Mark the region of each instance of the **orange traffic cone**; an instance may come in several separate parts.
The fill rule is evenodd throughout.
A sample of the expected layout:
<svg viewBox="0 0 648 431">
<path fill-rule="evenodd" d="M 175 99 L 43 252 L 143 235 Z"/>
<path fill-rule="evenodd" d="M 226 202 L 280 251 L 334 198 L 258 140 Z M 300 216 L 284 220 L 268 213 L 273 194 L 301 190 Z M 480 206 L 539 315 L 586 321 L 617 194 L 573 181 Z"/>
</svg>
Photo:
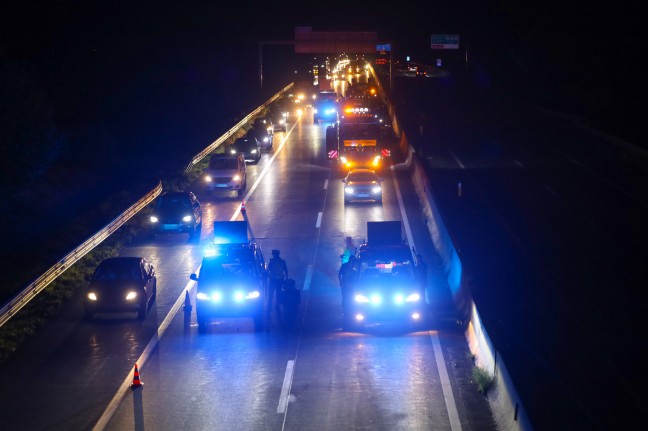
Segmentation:
<svg viewBox="0 0 648 431">
<path fill-rule="evenodd" d="M 133 381 L 130 386 L 132 390 L 133 389 L 143 386 L 143 384 L 140 379 L 138 368 L 137 364 L 135 364 Z"/>
<path fill-rule="evenodd" d="M 243 214 L 247 213 L 246 212 L 245 203 L 244 199 L 241 204 L 240 212 Z"/>
</svg>

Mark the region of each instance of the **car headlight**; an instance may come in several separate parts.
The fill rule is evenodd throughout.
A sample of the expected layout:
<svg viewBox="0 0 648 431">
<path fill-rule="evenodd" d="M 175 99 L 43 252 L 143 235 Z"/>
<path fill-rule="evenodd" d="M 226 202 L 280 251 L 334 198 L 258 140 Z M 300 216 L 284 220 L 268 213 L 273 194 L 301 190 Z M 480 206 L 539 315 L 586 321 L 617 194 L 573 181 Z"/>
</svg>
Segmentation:
<svg viewBox="0 0 648 431">
<path fill-rule="evenodd" d="M 150 222 L 153 223 L 157 223 L 159 221 L 158 217 L 154 216 L 151 216 L 150 218 Z"/>
<path fill-rule="evenodd" d="M 345 193 L 348 194 L 353 194 L 354 192 L 354 191 L 353 187 L 345 187 Z"/>
<path fill-rule="evenodd" d="M 381 192 L 381 188 L 380 186 L 376 186 L 372 188 L 372 192 L 373 194 L 377 194 Z"/>
<path fill-rule="evenodd" d="M 237 181 L 237 182 L 241 180 L 240 174 L 239 176 L 238 174 L 236 175 L 232 178 L 234 180 L 232 181 Z"/>
<path fill-rule="evenodd" d="M 247 294 L 245 298 L 246 299 L 255 299 L 260 297 L 260 292 L 258 291 L 253 291 L 248 293 Z"/>
<path fill-rule="evenodd" d="M 126 300 L 131 300 L 136 298 L 137 296 L 137 292 L 133 291 L 129 291 L 126 296 Z"/>
<path fill-rule="evenodd" d="M 208 300 L 211 298 L 206 293 L 202 292 L 198 292 L 196 296 L 197 299 L 200 300 Z"/>
<path fill-rule="evenodd" d="M 356 294 L 356 295 L 354 298 L 356 302 L 361 303 L 369 303 L 370 301 L 370 299 L 366 296 L 362 294 Z"/>
<path fill-rule="evenodd" d="M 183 216 L 182 221 L 184 222 L 188 222 L 192 221 L 192 216 L 188 215 L 184 215 L 186 216 Z"/>
<path fill-rule="evenodd" d="M 263 140 L 264 144 L 265 143 L 269 142 L 269 137 L 264 137 Z"/>
<path fill-rule="evenodd" d="M 348 163 L 347 162 L 347 158 L 345 156 L 341 156 L 340 159 L 340 161 L 344 164 Z"/>
<path fill-rule="evenodd" d="M 237 154 L 237 151 L 235 149 L 231 149 L 230 152 L 232 154 Z"/>
<path fill-rule="evenodd" d="M 420 295 L 417 293 L 413 293 L 409 295 L 408 295 L 405 300 L 407 302 L 416 302 L 420 300 Z"/>
<path fill-rule="evenodd" d="M 212 180 L 211 176 L 207 175 L 206 177 L 205 175 L 205 181 L 208 182 L 212 182 Z"/>
<path fill-rule="evenodd" d="M 317 109 L 313 108 L 313 112 L 314 114 L 318 112 Z"/>
<path fill-rule="evenodd" d="M 254 148 L 252 151 L 251 149 L 251 154 L 256 154 L 257 152 L 256 148 L 255 150 Z"/>
<path fill-rule="evenodd" d="M 89 292 L 87 295 L 87 297 L 89 300 L 96 301 L 98 298 L 95 292 Z"/>
</svg>

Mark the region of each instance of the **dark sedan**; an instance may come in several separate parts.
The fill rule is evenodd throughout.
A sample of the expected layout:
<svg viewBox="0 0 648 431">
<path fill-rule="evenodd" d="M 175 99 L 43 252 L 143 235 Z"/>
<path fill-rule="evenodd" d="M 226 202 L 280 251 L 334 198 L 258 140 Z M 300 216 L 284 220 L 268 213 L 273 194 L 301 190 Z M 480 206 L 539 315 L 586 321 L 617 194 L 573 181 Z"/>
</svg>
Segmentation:
<svg viewBox="0 0 648 431">
<path fill-rule="evenodd" d="M 145 320 L 149 307 L 156 298 L 156 278 L 154 266 L 142 257 L 114 257 L 103 260 L 96 269 L 87 287 L 83 300 L 86 318 L 90 318 L 97 313 L 136 312 L 138 320 Z"/>
<path fill-rule="evenodd" d="M 188 233 L 191 239 L 199 240 L 202 226 L 202 212 L 200 204 L 194 193 L 187 191 L 181 191 L 179 192 L 168 192 L 159 197 L 155 204 L 149 219 L 152 234 L 171 233 Z"/>
<path fill-rule="evenodd" d="M 238 138 L 231 147 L 230 151 L 233 155 L 238 153 L 242 154 L 246 162 L 258 163 L 261 157 L 261 147 L 259 141 L 254 137 L 248 135 L 248 136 L 242 138 Z"/>
</svg>

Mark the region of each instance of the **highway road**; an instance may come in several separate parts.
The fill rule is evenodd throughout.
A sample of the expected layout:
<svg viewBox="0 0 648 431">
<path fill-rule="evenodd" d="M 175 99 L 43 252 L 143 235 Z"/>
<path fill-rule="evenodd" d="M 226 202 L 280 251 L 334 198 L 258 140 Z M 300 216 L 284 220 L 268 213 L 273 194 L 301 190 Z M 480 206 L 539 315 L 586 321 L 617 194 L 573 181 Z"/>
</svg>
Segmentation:
<svg viewBox="0 0 648 431">
<path fill-rule="evenodd" d="M 246 212 L 252 231 L 268 258 L 270 249 L 279 248 L 289 267 L 290 275 L 303 291 L 298 328 L 286 330 L 272 312 L 267 316 L 267 331 L 255 334 L 251 319 L 216 319 L 207 331 L 199 333 L 194 314 L 182 312 L 186 291 L 194 304 L 195 288 L 188 275 L 198 270 L 203 246 L 211 239 L 213 220 L 241 219 L 240 198 L 207 194 L 198 183 L 193 188 L 203 206 L 203 228 L 200 244 L 189 243 L 183 234 L 140 239 L 120 252 L 124 255 L 139 255 L 147 258 L 157 267 L 158 297 L 145 322 L 138 322 L 127 315 L 84 321 L 80 296 L 71 301 L 58 318 L 0 368 L 4 391 L 0 394 L 1 418 L 4 429 L 159 429 L 296 430 L 313 429 L 430 430 L 495 430 L 488 402 L 471 380 L 472 362 L 462 329 L 455 324 L 455 311 L 405 165 L 397 163 L 385 172 L 383 204 L 356 204 L 344 206 L 342 184 L 324 153 L 324 125 L 314 125 L 308 113 L 285 132 L 275 132 L 275 153 L 264 154 L 259 164 L 249 166 Z M 411 243 L 430 265 L 428 291 L 430 320 L 427 326 L 411 331 L 385 324 L 370 325 L 364 332 L 346 332 L 341 329 L 340 292 L 336 278 L 345 237 L 350 236 L 357 242 L 366 237 L 366 221 L 402 220 Z M 137 362 L 143 387 L 135 390 L 128 389 Z"/>
</svg>

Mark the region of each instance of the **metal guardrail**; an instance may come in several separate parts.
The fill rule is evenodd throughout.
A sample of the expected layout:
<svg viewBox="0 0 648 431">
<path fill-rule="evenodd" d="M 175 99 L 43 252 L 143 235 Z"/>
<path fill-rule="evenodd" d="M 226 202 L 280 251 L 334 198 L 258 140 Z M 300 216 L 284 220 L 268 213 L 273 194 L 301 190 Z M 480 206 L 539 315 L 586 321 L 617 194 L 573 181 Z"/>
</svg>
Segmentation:
<svg viewBox="0 0 648 431">
<path fill-rule="evenodd" d="M 29 285 L 0 309 L 0 328 L 8 321 L 52 282 L 74 264 L 101 243 L 156 198 L 162 191 L 162 184 L 160 180 L 157 186 L 107 225 L 102 229 L 65 256 Z"/>
<path fill-rule="evenodd" d="M 187 173 L 198 163 L 217 148 L 230 137 L 251 120 L 266 107 L 280 97 L 295 84 L 291 83 L 278 92 L 272 97 L 245 117 L 238 123 L 206 148 L 195 156 L 193 158 L 187 166 L 184 172 Z"/>
<path fill-rule="evenodd" d="M 162 185 L 161 180 L 158 185 L 110 223 L 61 259 L 53 266 L 24 289 L 0 309 L 0 328 L 15 315 L 61 274 L 101 243 L 162 193 Z M 291 83 L 285 87 L 248 115 L 227 132 L 194 157 L 186 168 L 185 173 L 198 163 L 253 118 L 266 107 L 279 98 L 295 84 Z"/>
</svg>

